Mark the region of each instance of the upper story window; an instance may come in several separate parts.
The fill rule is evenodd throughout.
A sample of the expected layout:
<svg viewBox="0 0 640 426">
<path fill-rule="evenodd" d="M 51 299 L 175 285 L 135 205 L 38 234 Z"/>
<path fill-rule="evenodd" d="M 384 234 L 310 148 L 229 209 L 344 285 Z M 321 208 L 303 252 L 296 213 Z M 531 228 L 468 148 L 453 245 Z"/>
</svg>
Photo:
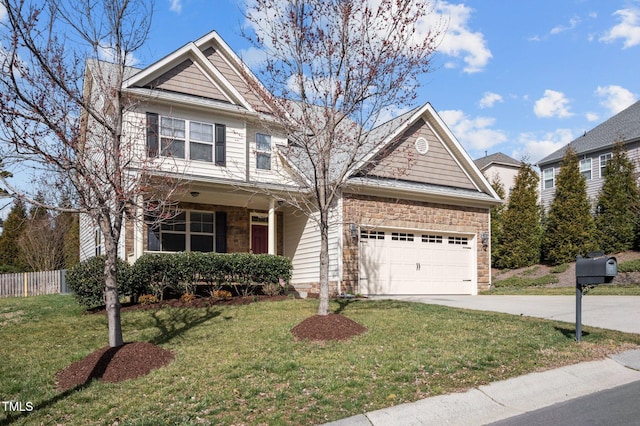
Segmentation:
<svg viewBox="0 0 640 426">
<path fill-rule="evenodd" d="M 256 133 L 256 168 L 263 170 L 271 170 L 271 136 L 266 134 Z"/>
<path fill-rule="evenodd" d="M 591 158 L 586 158 L 580 161 L 580 173 L 584 176 L 586 180 L 591 180 L 592 176 L 592 162 Z"/>
<path fill-rule="evenodd" d="M 612 159 L 612 155 L 613 154 L 610 153 L 606 154 L 600 155 L 599 160 L 599 177 L 602 178 L 604 177 L 604 174 L 607 162 Z"/>
<path fill-rule="evenodd" d="M 160 117 L 154 113 L 147 113 L 147 152 L 149 157 L 161 156 L 207 162 L 215 162 L 215 164 L 224 166 L 226 162 L 226 126 L 222 124 L 213 124 L 168 117 Z"/>
<path fill-rule="evenodd" d="M 195 160 L 211 162 L 213 161 L 213 126 L 210 124 L 195 122 L 190 122 L 190 159 Z"/>
<path fill-rule="evenodd" d="M 543 171 L 543 189 L 549 189 L 554 187 L 554 169 L 552 168 L 548 168 Z"/>
<path fill-rule="evenodd" d="M 163 156 L 179 158 L 185 158 L 185 147 L 186 131 L 185 133 L 186 124 L 185 120 L 161 117 L 160 125 L 161 145 L 161 155 Z"/>
</svg>

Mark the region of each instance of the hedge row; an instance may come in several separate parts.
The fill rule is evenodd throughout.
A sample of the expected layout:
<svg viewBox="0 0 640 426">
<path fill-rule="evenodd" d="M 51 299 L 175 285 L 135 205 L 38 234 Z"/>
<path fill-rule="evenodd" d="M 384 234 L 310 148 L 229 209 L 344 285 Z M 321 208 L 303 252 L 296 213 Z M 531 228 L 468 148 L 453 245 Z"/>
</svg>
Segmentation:
<svg viewBox="0 0 640 426">
<path fill-rule="evenodd" d="M 212 291 L 226 287 L 232 287 L 237 294 L 247 295 L 252 294 L 259 289 L 267 290 L 270 294 L 284 290 L 284 286 L 290 282 L 292 267 L 290 259 L 280 256 L 262 254 L 236 253 L 231 254 L 186 252 L 180 253 L 144 254 L 132 265 L 120 260 L 118 264 L 118 290 L 120 295 L 135 298 L 143 294 L 152 294 L 161 299 L 165 293 L 183 294 L 195 292 L 197 286 L 205 285 Z M 67 283 L 79 303 L 88 308 L 104 305 L 104 255 L 81 262 L 67 272 Z"/>
</svg>

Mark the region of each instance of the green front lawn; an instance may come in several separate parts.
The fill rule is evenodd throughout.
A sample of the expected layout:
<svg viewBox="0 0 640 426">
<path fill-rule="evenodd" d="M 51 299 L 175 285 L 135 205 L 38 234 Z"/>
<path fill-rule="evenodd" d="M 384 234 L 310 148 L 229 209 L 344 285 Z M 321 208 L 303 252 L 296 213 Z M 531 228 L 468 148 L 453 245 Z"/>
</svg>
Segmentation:
<svg viewBox="0 0 640 426">
<path fill-rule="evenodd" d="M 333 302 L 331 308 L 368 327 L 368 332 L 346 342 L 295 342 L 289 329 L 316 312 L 317 300 L 292 300 L 195 309 L 175 308 L 121 313 L 126 341 L 148 341 L 175 351 L 175 362 L 142 378 L 116 384 L 95 382 L 81 389 L 62 393 L 55 392 L 55 373 L 106 344 L 106 316 L 84 314 L 69 296 L 45 296 L 25 299 L 0 299 L 0 399 L 32 403 L 34 410 L 15 414 L 0 410 L 0 424 L 36 424 L 186 424 L 318 424 L 393 405 L 468 388 L 538 370 L 598 358 L 605 354 L 640 345 L 640 336 L 585 327 L 582 344 L 575 343 L 573 324 L 494 313 L 468 311 L 440 306 L 393 301 L 372 301 L 362 300 Z"/>
</svg>

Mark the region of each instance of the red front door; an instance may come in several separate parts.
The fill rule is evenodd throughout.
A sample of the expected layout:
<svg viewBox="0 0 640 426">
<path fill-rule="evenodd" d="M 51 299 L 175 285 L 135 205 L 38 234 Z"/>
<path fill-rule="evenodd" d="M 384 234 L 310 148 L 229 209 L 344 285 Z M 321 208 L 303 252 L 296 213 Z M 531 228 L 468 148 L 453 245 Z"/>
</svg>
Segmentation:
<svg viewBox="0 0 640 426">
<path fill-rule="evenodd" d="M 258 225 L 251 225 L 251 249 L 254 254 L 263 254 L 268 253 L 268 226 Z"/>
</svg>

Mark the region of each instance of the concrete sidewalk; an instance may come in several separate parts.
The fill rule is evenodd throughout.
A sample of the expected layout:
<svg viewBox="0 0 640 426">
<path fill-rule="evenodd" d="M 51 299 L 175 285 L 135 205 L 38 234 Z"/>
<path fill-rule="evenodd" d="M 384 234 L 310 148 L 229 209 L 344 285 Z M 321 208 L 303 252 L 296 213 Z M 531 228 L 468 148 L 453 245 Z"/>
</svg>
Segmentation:
<svg viewBox="0 0 640 426">
<path fill-rule="evenodd" d="M 429 425 L 443 424 L 454 425 L 481 425 L 494 422 L 600 391 L 640 380 L 640 349 L 609 356 L 603 360 L 582 363 L 496 382 L 464 392 L 438 396 L 358 415 L 327 424 L 336 426 Z M 461 308 L 500 312 L 564 321 L 575 324 L 575 296 L 408 296 L 404 297 L 383 297 L 389 299 L 438 304 Z M 582 302 L 582 324 L 640 334 L 640 297 L 626 296 L 584 296 Z"/>
</svg>

